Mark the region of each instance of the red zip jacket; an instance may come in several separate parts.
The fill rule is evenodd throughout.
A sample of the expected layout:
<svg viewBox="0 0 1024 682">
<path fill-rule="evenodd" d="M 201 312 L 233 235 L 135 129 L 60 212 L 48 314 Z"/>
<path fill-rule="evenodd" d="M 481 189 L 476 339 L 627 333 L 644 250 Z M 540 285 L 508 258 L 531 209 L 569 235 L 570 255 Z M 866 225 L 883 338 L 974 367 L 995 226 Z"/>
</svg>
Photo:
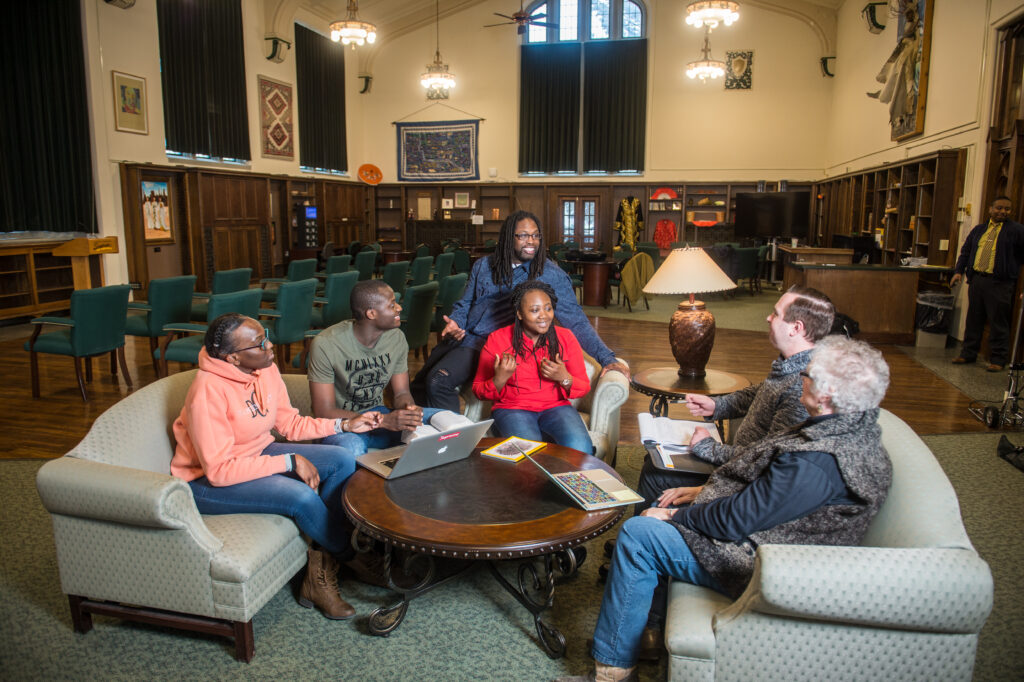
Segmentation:
<svg viewBox="0 0 1024 682">
<path fill-rule="evenodd" d="M 523 336 L 525 356 L 517 356 L 517 368 L 499 394 L 493 381 L 495 358 L 505 352 L 512 352 L 512 325 L 495 330 L 489 335 L 482 350 L 473 388 L 477 397 L 483 400 L 492 400 L 494 409 L 514 409 L 540 412 L 553 407 L 569 404 L 569 400 L 583 396 L 590 390 L 590 384 L 581 346 L 571 331 L 563 327 L 554 327 L 561 350 L 561 356 L 574 381 L 567 392 L 558 382 L 546 379 L 540 373 L 541 361 L 549 356 L 546 346 L 536 351 L 531 340 Z"/>
</svg>

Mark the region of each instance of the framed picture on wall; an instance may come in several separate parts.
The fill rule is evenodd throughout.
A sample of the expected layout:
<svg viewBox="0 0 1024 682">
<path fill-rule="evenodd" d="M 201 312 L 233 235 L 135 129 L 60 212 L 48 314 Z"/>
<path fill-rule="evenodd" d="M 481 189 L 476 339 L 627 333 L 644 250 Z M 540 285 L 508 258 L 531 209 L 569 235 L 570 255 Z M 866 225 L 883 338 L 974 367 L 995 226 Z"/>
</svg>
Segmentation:
<svg viewBox="0 0 1024 682">
<path fill-rule="evenodd" d="M 158 179 L 142 179 L 140 184 L 141 212 L 144 240 L 145 245 L 174 243 L 174 237 L 172 207 L 171 182 L 168 178 Z"/>
<path fill-rule="evenodd" d="M 470 208 L 470 201 L 468 192 L 456 192 L 454 195 L 454 208 L 460 209 Z"/>
<path fill-rule="evenodd" d="M 453 209 L 453 198 L 442 198 L 441 205 L 442 209 Z"/>
<path fill-rule="evenodd" d="M 115 130 L 140 134 L 148 134 L 146 82 L 145 78 L 119 72 L 112 70 L 115 122 Z"/>
</svg>

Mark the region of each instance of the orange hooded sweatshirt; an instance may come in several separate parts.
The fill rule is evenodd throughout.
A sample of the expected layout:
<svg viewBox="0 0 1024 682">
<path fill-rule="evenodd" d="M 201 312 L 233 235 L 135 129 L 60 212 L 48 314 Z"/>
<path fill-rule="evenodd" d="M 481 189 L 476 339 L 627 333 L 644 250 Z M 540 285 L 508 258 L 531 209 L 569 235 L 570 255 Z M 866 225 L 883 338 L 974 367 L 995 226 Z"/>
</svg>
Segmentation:
<svg viewBox="0 0 1024 682">
<path fill-rule="evenodd" d="M 199 353 L 199 370 L 190 388 L 180 415 L 172 426 L 177 445 L 171 464 L 171 474 L 188 482 L 205 475 L 213 486 L 227 486 L 287 471 L 289 458 L 285 455 L 261 456 L 263 449 L 273 441 L 271 427 L 290 440 L 304 440 L 324 437 L 335 433 L 335 420 L 300 416 L 290 403 L 286 388 L 276 365 L 248 374 L 227 362 L 209 357 L 204 347 Z"/>
</svg>

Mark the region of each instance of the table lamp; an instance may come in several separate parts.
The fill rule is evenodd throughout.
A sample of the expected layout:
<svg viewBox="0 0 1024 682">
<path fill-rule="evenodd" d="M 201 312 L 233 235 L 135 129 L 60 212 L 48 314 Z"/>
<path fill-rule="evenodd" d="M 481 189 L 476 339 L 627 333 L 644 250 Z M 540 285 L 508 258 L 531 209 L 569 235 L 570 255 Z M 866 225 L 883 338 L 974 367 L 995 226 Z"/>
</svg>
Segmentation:
<svg viewBox="0 0 1024 682">
<path fill-rule="evenodd" d="M 695 300 L 695 294 L 723 291 L 733 289 L 737 286 L 701 248 L 688 247 L 673 250 L 643 288 L 645 294 L 689 294 L 689 299 L 680 302 L 670 321 L 669 328 L 670 343 L 673 354 L 680 367 L 678 373 L 681 377 L 702 377 L 713 346 L 715 331 L 714 316 L 706 309 L 703 301 Z"/>
</svg>

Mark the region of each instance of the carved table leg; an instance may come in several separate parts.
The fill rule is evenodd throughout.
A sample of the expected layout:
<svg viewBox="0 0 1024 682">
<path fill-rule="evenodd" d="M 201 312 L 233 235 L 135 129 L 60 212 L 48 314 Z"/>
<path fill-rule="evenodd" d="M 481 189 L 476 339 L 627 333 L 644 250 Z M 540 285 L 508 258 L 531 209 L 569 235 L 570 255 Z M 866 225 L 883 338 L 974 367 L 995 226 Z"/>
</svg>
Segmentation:
<svg viewBox="0 0 1024 682">
<path fill-rule="evenodd" d="M 531 560 L 522 562 L 517 566 L 517 585 L 513 585 L 502 575 L 494 561 L 487 563 L 495 579 L 533 615 L 540 644 L 550 658 L 559 658 L 564 656 L 566 651 L 566 641 L 564 635 L 557 629 L 542 620 L 541 615 L 552 606 L 555 586 L 554 577 L 554 554 L 547 554 L 542 557 L 543 575 L 538 574 L 535 562 Z M 567 552 L 570 556 L 561 567 L 564 573 L 570 574 L 565 569 L 566 564 L 575 569 L 575 558 L 571 552 Z"/>
</svg>

